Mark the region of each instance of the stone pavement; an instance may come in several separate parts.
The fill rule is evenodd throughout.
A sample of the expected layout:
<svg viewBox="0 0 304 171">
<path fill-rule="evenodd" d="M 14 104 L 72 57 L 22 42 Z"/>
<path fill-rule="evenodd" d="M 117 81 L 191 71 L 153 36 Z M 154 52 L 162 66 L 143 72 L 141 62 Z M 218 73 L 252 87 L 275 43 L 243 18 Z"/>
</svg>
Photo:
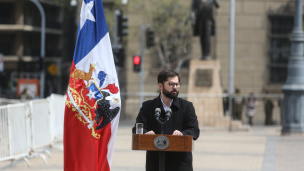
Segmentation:
<svg viewBox="0 0 304 171">
<path fill-rule="evenodd" d="M 280 136 L 280 127 L 276 126 L 270 127 L 255 126 L 248 131 L 236 131 L 232 132 L 224 131 L 213 131 L 210 129 L 207 131 L 201 131 L 201 135 L 194 145 L 193 160 L 194 171 L 296 171 L 304 171 L 304 135 Z M 131 129 L 132 125 L 128 122 L 121 122 L 118 130 L 113 157 L 112 167 L 112 171 L 145 171 L 145 151 L 131 151 Z M 49 164 L 46 166 L 41 158 L 29 159 L 31 166 L 29 169 L 24 161 L 17 162 L 12 166 L 1 170 L 10 171 L 56 171 L 63 170 L 63 152 L 58 149 L 51 150 L 52 158 L 46 157 Z M 0 162 L 0 168 L 7 166 L 11 162 Z"/>
</svg>

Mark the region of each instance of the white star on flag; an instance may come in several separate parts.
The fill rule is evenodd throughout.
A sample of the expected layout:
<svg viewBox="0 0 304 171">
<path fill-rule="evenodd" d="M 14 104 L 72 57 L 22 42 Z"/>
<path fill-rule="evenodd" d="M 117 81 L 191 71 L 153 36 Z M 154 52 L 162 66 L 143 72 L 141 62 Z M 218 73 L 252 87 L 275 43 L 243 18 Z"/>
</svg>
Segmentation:
<svg viewBox="0 0 304 171">
<path fill-rule="evenodd" d="M 95 92 L 97 91 L 92 92 L 91 88 L 89 91 L 90 91 L 87 95 L 91 101 L 92 98 L 95 98 Z"/>
<path fill-rule="evenodd" d="M 95 22 L 95 19 L 92 13 L 91 12 L 92 9 L 94 5 L 94 1 L 90 1 L 87 5 L 83 0 L 81 11 L 80 18 L 80 31 L 84 25 L 84 24 L 86 20 L 90 20 L 94 22 Z"/>
</svg>

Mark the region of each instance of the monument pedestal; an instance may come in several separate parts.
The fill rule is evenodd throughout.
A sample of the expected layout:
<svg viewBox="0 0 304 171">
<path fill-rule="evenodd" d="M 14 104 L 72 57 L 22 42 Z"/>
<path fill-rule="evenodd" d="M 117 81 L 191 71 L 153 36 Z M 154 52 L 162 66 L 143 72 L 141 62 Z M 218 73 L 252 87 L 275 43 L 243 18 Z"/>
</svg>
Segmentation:
<svg viewBox="0 0 304 171">
<path fill-rule="evenodd" d="M 222 89 L 220 83 L 220 65 L 219 61 L 215 60 L 210 60 L 206 61 L 202 60 L 191 60 L 190 63 L 188 82 L 188 94 L 190 94 L 189 101 L 193 103 L 196 113 L 198 117 L 198 121 L 200 126 L 210 126 L 229 127 L 230 117 L 223 115 L 223 97 L 219 97 L 222 93 Z M 240 127 L 242 122 L 238 121 L 233 121 L 232 124 L 233 127 Z M 191 95 L 195 95 L 192 98 Z"/>
</svg>

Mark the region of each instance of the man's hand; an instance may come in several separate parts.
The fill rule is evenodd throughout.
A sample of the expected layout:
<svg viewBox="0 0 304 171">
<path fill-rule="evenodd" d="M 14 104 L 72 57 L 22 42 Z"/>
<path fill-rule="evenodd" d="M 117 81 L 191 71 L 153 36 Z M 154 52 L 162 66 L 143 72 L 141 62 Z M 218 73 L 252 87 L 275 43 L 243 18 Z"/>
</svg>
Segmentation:
<svg viewBox="0 0 304 171">
<path fill-rule="evenodd" d="M 181 136 L 183 135 L 180 131 L 176 130 L 175 130 L 172 135 L 176 135 Z"/>
<path fill-rule="evenodd" d="M 150 132 L 146 132 L 145 134 L 150 135 L 155 135 L 154 131 L 148 131 Z"/>
</svg>

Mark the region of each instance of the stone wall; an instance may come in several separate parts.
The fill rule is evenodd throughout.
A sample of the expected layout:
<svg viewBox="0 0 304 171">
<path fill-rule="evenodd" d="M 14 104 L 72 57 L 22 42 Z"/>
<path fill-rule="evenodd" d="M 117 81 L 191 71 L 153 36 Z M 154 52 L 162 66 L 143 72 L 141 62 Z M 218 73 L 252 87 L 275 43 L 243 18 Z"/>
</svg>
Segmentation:
<svg viewBox="0 0 304 171">
<path fill-rule="evenodd" d="M 270 9 L 277 9 L 281 6 L 286 4 L 287 0 L 236 0 L 235 29 L 235 78 L 234 85 L 240 89 L 242 94 L 247 94 L 251 92 L 261 94 L 268 86 L 268 62 L 269 58 L 268 53 L 269 45 L 268 34 L 269 28 L 268 13 Z M 230 0 L 222 0 L 220 9 L 216 11 L 217 34 L 215 39 L 216 43 L 215 52 L 216 58 L 220 60 L 222 69 L 221 73 L 222 77 L 222 87 L 227 89 L 229 85 L 229 26 L 230 4 Z"/>
</svg>

